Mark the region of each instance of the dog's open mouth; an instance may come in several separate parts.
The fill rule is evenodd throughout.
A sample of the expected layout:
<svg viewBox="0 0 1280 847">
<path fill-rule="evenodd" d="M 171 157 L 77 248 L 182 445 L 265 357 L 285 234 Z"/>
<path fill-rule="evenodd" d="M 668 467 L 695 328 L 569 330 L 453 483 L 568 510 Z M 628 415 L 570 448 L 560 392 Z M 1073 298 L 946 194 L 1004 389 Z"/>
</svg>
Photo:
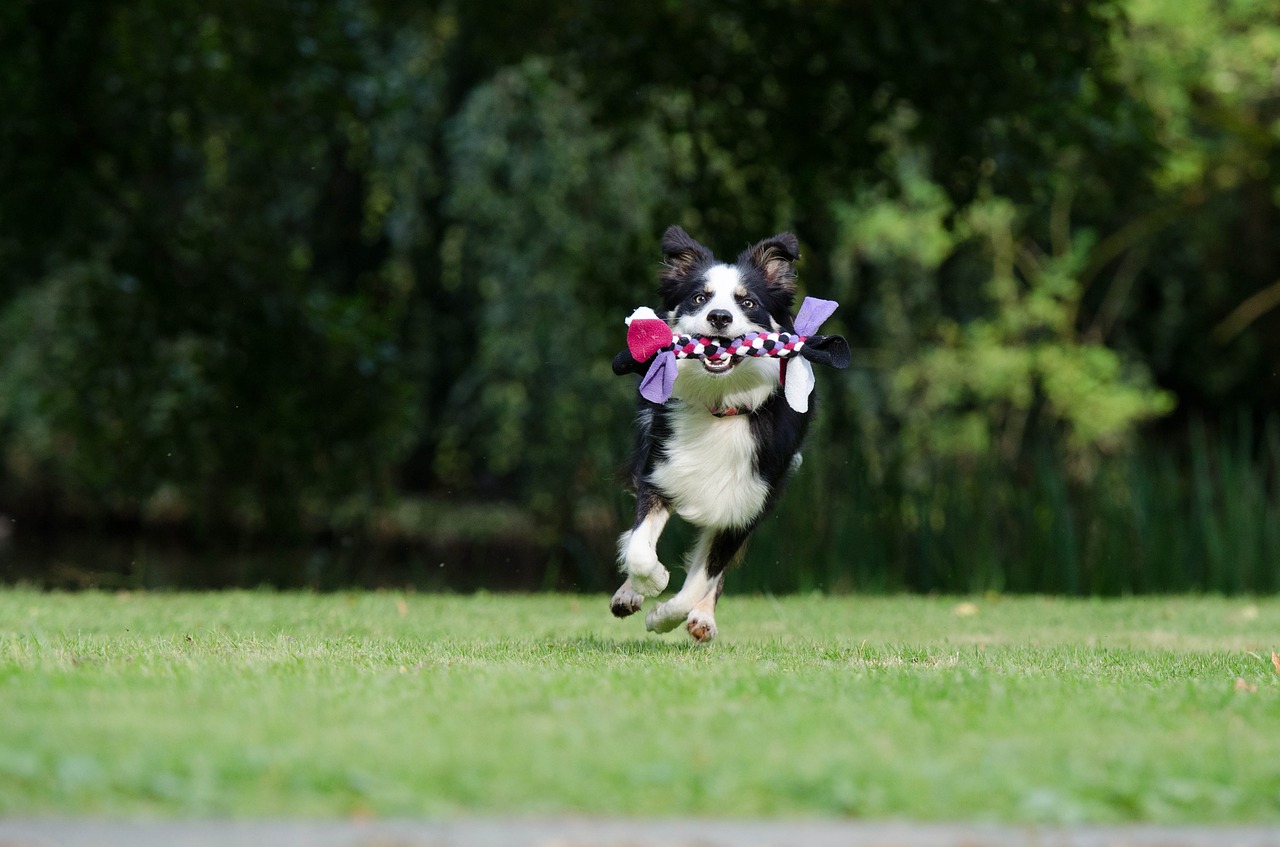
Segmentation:
<svg viewBox="0 0 1280 847">
<path fill-rule="evenodd" d="M 724 356 L 715 358 L 704 358 L 702 361 L 704 369 L 709 373 L 718 375 L 725 374 L 732 370 L 744 358 L 741 356 Z M 717 346 L 724 347 L 730 343 L 731 339 L 720 337 L 712 337 L 711 339 Z"/>
</svg>

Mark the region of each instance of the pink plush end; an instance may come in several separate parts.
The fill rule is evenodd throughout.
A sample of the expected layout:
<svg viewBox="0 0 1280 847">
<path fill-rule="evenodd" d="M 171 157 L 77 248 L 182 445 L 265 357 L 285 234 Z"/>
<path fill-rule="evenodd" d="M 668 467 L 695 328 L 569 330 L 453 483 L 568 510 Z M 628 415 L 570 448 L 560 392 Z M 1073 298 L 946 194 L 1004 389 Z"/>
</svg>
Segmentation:
<svg viewBox="0 0 1280 847">
<path fill-rule="evenodd" d="M 628 327 L 627 340 L 628 350 L 637 362 L 647 361 L 660 350 L 672 344 L 672 331 L 666 323 L 659 319 L 638 319 L 632 319 Z"/>
</svg>

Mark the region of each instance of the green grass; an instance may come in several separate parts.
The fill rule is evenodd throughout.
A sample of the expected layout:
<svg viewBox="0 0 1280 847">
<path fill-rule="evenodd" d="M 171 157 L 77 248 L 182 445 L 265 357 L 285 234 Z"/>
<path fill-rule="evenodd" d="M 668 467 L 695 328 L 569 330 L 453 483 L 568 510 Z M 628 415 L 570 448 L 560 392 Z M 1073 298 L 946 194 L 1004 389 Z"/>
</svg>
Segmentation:
<svg viewBox="0 0 1280 847">
<path fill-rule="evenodd" d="M 602 596 L 464 597 L 375 594 L 54 594 L 0 590 L 0 815 L 283 816 L 537 814 L 772 816 L 820 815 L 1021 821 L 1280 821 L 1280 683 L 1270 652 L 1280 648 L 1280 600 L 1165 598 L 1093 601 L 1030 598 L 796 597 L 783 599 L 727 597 L 719 615 L 721 640 L 701 649 L 679 636 L 646 636 L 639 620 L 613 621 Z"/>
</svg>

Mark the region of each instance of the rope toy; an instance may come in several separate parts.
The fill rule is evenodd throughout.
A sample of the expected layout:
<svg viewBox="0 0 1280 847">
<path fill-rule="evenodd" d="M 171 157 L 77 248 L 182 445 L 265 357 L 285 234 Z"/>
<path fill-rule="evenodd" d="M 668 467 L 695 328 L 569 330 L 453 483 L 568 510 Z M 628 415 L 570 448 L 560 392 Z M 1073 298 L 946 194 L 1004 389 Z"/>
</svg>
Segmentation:
<svg viewBox="0 0 1280 847">
<path fill-rule="evenodd" d="M 797 412 L 807 412 L 814 383 L 812 362 L 843 370 L 850 364 L 850 352 L 846 340 L 840 335 L 818 335 L 814 332 L 838 307 L 835 301 L 806 297 L 794 321 L 794 331 L 762 332 L 747 334 L 721 345 L 708 338 L 677 334 L 648 307 L 637 308 L 627 320 L 627 349 L 615 357 L 612 368 L 616 374 L 645 372 L 639 387 L 640 394 L 653 403 L 665 403 L 672 394 L 679 359 L 702 359 L 715 362 L 725 362 L 734 357 L 769 357 L 781 359 L 780 379 L 788 404 Z M 799 365 L 789 374 L 788 367 L 794 359 Z"/>
</svg>

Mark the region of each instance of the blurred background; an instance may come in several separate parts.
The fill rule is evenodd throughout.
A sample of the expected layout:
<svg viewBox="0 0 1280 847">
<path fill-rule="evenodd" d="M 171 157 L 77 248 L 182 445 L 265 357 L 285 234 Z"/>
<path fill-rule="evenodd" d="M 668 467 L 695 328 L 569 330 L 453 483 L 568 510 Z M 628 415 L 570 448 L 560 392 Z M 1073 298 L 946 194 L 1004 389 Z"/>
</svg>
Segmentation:
<svg viewBox="0 0 1280 847">
<path fill-rule="evenodd" d="M 735 590 L 1035 591 L 1098 594 L 1158 591 L 1266 592 L 1280 588 L 1280 32 L 1273 0 L 1063 0 L 1019 2 L 563 0 L 443 3 L 354 0 L 173 3 L 7 0 L 0 19 L 0 577 L 48 585 L 122 587 L 258 585 L 613 590 L 613 538 L 631 519 L 617 473 L 630 447 L 635 378 L 615 378 L 608 367 L 632 308 L 653 303 L 660 232 L 677 222 L 723 257 L 783 229 L 801 237 L 800 292 L 841 301 L 830 327 L 851 339 L 854 367 L 818 373 L 821 409 L 802 472 L 732 578 Z M 677 528 L 663 557 L 675 565 L 683 538 Z"/>
</svg>

